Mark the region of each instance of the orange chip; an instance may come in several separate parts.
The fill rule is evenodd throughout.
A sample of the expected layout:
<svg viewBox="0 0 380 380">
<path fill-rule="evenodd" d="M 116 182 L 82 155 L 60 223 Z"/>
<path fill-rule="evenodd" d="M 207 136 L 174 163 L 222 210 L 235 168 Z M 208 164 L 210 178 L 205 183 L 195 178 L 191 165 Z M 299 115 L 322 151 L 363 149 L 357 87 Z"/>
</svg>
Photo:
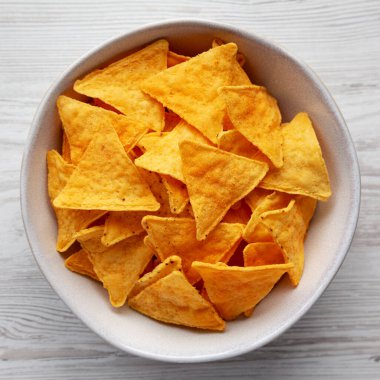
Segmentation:
<svg viewBox="0 0 380 380">
<path fill-rule="evenodd" d="M 192 207 L 197 225 L 197 239 L 204 239 L 223 218 L 232 205 L 244 197 L 255 188 L 264 176 L 268 169 L 268 165 L 261 162 L 252 160 L 223 151 L 216 148 L 190 141 L 184 141 L 179 144 L 182 162 L 182 169 L 189 194 Z"/>
<path fill-rule="evenodd" d="M 124 240 L 110 247 L 102 246 L 101 241 L 103 234 L 103 230 L 99 228 L 79 238 L 82 248 L 88 253 L 90 261 L 92 262 L 94 270 L 102 284 L 108 291 L 111 304 L 115 307 L 123 306 L 129 293 L 142 272 L 153 256 L 153 251 L 143 243 L 143 235 L 134 236 Z"/>
<path fill-rule="evenodd" d="M 311 121 L 306 113 L 300 113 L 289 123 L 283 125 L 282 132 L 284 139 L 283 145 L 284 159 L 284 164 L 282 168 L 270 171 L 260 184 L 262 188 L 281 191 L 294 194 L 299 194 L 325 201 L 331 196 L 331 191 L 328 174 L 319 144 L 312 125 Z"/>
<path fill-rule="evenodd" d="M 102 134 L 96 134 L 82 157 L 80 162 L 62 191 L 53 202 L 54 207 L 87 210 L 94 209 L 112 211 L 155 211 L 161 206 L 154 197 L 148 186 L 143 180 L 137 169 L 128 157 L 113 127 L 107 126 L 102 129 Z"/>
<path fill-rule="evenodd" d="M 68 257 L 65 261 L 65 266 L 73 272 L 81 274 L 89 277 L 95 280 L 99 281 L 97 276 L 93 269 L 93 266 L 90 260 L 89 260 L 87 252 L 82 249 Z"/>
<path fill-rule="evenodd" d="M 80 210 L 75 210 L 61 209 L 53 207 L 57 218 L 58 232 L 56 249 L 60 252 L 66 251 L 75 241 L 75 234 L 79 231 L 85 228 L 91 223 L 106 213 L 106 211 L 96 211 L 90 210 L 86 211 Z M 66 163 L 56 150 L 52 150 L 47 153 L 48 177 L 48 187 L 49 195 L 52 205 L 54 200 L 60 193 L 65 186 L 75 169 L 75 167 L 71 164 Z"/>
<path fill-rule="evenodd" d="M 185 184 L 169 176 L 165 175 L 161 175 L 163 183 L 166 189 L 168 194 L 168 198 L 170 206 L 170 209 L 173 214 L 178 214 L 182 213 L 185 209 L 189 201 L 189 197 L 186 186 Z"/>
<path fill-rule="evenodd" d="M 147 78 L 167 68 L 167 62 L 168 42 L 165 40 L 159 40 L 144 48 L 118 61 L 101 70 L 95 70 L 82 79 L 75 82 L 74 87 L 75 91 L 93 98 L 98 98 L 114 107 L 135 120 L 148 125 L 154 130 L 161 131 L 164 127 L 164 109 L 160 103 L 143 93 L 140 89 L 141 82 Z"/>
<path fill-rule="evenodd" d="M 253 85 L 249 86 L 222 87 L 218 90 L 226 105 L 228 114 L 234 127 L 253 144 L 258 147 L 261 152 L 269 158 L 275 167 L 282 167 L 283 163 L 283 159 L 282 144 L 283 140 L 280 127 L 281 121 L 281 115 L 275 99 L 268 94 L 267 90 L 263 87 Z"/>
<path fill-rule="evenodd" d="M 244 262 L 244 266 L 258 266 L 263 265 L 284 264 L 284 258 L 283 253 L 280 248 L 276 243 L 266 242 L 258 242 L 254 243 L 248 244 L 245 248 L 243 252 Z"/>
<path fill-rule="evenodd" d="M 193 262 L 192 267 L 199 272 L 203 280 L 209 299 L 223 319 L 228 320 L 233 320 L 241 314 L 254 307 L 267 295 L 282 276 L 293 267 L 292 263 L 250 267 L 230 267 L 221 263 L 213 264 L 198 262 Z"/>
<path fill-rule="evenodd" d="M 196 239 L 196 229 L 195 220 L 188 218 L 164 218 L 152 216 L 146 216 L 143 220 L 142 224 L 148 235 L 151 243 L 162 261 L 174 254 L 181 257 L 185 274 L 191 283 L 196 283 L 200 278 L 198 274 L 191 268 L 191 263 L 195 260 L 214 263 L 220 261 L 229 260 L 233 253 L 232 248 L 236 248 L 236 243 L 240 243 L 243 227 L 239 224 L 221 223 L 211 232 L 205 240 L 201 241 Z"/>
<path fill-rule="evenodd" d="M 101 128 L 106 125 L 114 127 L 127 153 L 132 149 L 143 135 L 147 132 L 149 127 L 145 124 L 139 123 L 123 115 L 120 115 L 102 108 L 90 105 L 65 96 L 60 96 L 57 101 L 57 105 L 64 129 L 70 144 L 71 159 L 76 164 L 78 163 L 93 137 L 96 132 L 101 132 Z"/>
<path fill-rule="evenodd" d="M 216 312 L 210 303 L 205 300 L 198 292 L 187 280 L 185 276 L 179 271 L 174 271 L 144 289 L 136 296 L 128 300 L 129 305 L 136 310 L 152 318 L 168 323 L 210 330 L 224 331 L 225 323 Z"/>
<path fill-rule="evenodd" d="M 218 142 L 218 147 L 223 150 L 230 152 L 234 154 L 246 157 L 250 159 L 266 162 L 270 166 L 272 165 L 270 160 L 257 148 L 250 143 L 241 133 L 234 129 L 223 132 L 219 137 Z"/>
<path fill-rule="evenodd" d="M 142 83 L 141 89 L 156 99 L 197 129 L 213 142 L 216 142 L 217 136 L 222 130 L 225 108 L 222 99 L 218 96 L 217 89 L 222 86 L 232 84 L 232 78 L 237 48 L 236 44 L 230 43 L 210 50 L 192 58 L 188 61 L 165 70 L 158 74 L 149 78 Z"/>
<path fill-rule="evenodd" d="M 155 267 L 152 271 L 147 273 L 136 282 L 133 288 L 129 294 L 128 298 L 132 298 L 139 294 L 143 290 L 154 283 L 161 279 L 165 277 L 174 271 L 178 271 L 182 269 L 181 258 L 174 255 L 169 257 L 161 263 Z M 148 236 L 145 236 L 144 242 L 147 240 Z"/>
<path fill-rule="evenodd" d="M 250 218 L 251 214 L 250 208 L 244 203 L 242 202 L 239 208 L 235 209 L 234 210 L 234 205 L 229 209 L 227 213 L 224 217 L 222 221 L 222 222 L 229 223 L 239 223 L 245 225 L 247 224 Z"/>
<path fill-rule="evenodd" d="M 271 230 L 271 232 L 275 241 L 280 247 L 283 252 L 285 263 L 293 263 L 294 267 L 289 270 L 289 277 L 293 285 L 297 286 L 301 278 L 304 264 L 304 239 L 307 227 L 303 216 L 295 200 L 292 200 L 286 208 L 272 211 L 268 211 L 260 215 L 261 223 Z"/>
<path fill-rule="evenodd" d="M 244 238 L 247 242 L 254 242 L 254 234 L 257 224 L 261 222 L 260 217 L 264 212 L 279 209 L 286 207 L 289 203 L 291 199 L 291 195 L 285 193 L 277 192 L 272 192 L 272 193 L 264 197 L 260 203 L 252 210 L 252 214 L 243 234 Z"/>
<path fill-rule="evenodd" d="M 181 121 L 172 131 L 162 137 L 154 139 L 154 146 L 146 145 L 147 151 L 141 156 L 135 160 L 135 165 L 139 167 L 159 173 L 168 175 L 180 181 L 184 182 L 184 178 L 182 172 L 181 156 L 180 155 L 178 144 L 185 139 L 204 143 L 208 143 L 204 136 L 184 121 Z"/>
<path fill-rule="evenodd" d="M 244 66 L 245 62 L 245 57 L 243 53 L 238 52 L 236 56 L 236 59 L 239 64 L 241 67 Z M 226 43 L 223 40 L 216 38 L 212 41 L 212 48 L 214 48 L 222 45 Z"/>
</svg>

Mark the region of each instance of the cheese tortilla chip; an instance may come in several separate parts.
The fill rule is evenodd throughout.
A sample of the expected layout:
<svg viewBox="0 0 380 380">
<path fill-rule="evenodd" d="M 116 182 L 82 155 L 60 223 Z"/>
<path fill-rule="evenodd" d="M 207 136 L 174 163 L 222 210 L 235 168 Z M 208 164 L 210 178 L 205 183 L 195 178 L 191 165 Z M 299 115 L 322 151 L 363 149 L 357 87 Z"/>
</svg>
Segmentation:
<svg viewBox="0 0 380 380">
<path fill-rule="evenodd" d="M 263 265 L 284 264 L 284 258 L 283 253 L 280 248 L 276 243 L 264 242 L 258 242 L 249 244 L 245 247 L 243 252 L 244 262 L 244 266 L 258 266 Z"/>
<path fill-rule="evenodd" d="M 82 249 L 68 257 L 65 261 L 65 266 L 73 272 L 85 275 L 95 280 L 99 281 L 97 276 L 93 269 L 93 266 L 90 260 L 89 260 L 87 252 Z"/>
<path fill-rule="evenodd" d="M 232 247 L 236 247 L 236 243 L 240 243 L 243 227 L 239 224 L 235 224 L 221 223 L 211 232 L 205 240 L 201 241 L 196 239 L 196 229 L 195 220 L 188 218 L 163 218 L 152 216 L 146 216 L 143 220 L 143 227 L 146 231 L 153 246 L 162 261 L 173 254 L 181 257 L 184 273 L 192 284 L 196 283 L 200 278 L 198 274 L 191 268 L 191 264 L 194 260 L 213 263 L 220 261 L 229 260 L 233 253 L 231 251 Z"/>
<path fill-rule="evenodd" d="M 210 303 L 206 301 L 188 281 L 180 271 L 174 271 L 144 289 L 139 294 L 128 301 L 129 305 L 134 309 L 152 318 L 168 323 L 210 330 L 224 331 L 225 323 L 216 312 Z"/>
<path fill-rule="evenodd" d="M 129 294 L 128 298 L 132 298 L 139 294 L 143 290 L 154 283 L 161 279 L 165 277 L 174 271 L 180 271 L 182 268 L 181 262 L 181 258 L 174 255 L 169 257 L 161 263 L 154 268 L 151 272 L 147 273 L 136 282 L 133 288 Z M 148 236 L 145 236 L 144 242 L 147 240 Z"/>
<path fill-rule="evenodd" d="M 102 127 L 102 134 L 96 134 L 82 157 L 80 162 L 62 191 L 54 201 L 54 207 L 86 210 L 93 209 L 112 211 L 155 211 L 161 206 L 154 197 L 148 186 L 143 180 L 137 169 L 128 157 L 113 127 Z"/>
<path fill-rule="evenodd" d="M 293 263 L 294 267 L 289 270 L 289 277 L 293 285 L 297 286 L 301 278 L 304 264 L 304 239 L 307 228 L 304 218 L 294 199 L 292 200 L 287 207 L 279 210 L 270 211 L 263 213 L 260 217 L 261 223 L 271 230 L 271 232 L 275 241 L 280 247 L 283 252 L 285 263 Z"/>
<path fill-rule="evenodd" d="M 285 208 L 289 203 L 291 199 L 291 195 L 285 193 L 277 192 L 272 192 L 272 193 L 264 197 L 257 207 L 252 210 L 252 214 L 243 234 L 244 238 L 247 242 L 254 242 L 254 232 L 257 224 L 261 222 L 260 217 L 263 213 L 268 211 Z"/>
<path fill-rule="evenodd" d="M 203 280 L 209 299 L 223 319 L 228 320 L 233 320 L 241 314 L 254 307 L 267 295 L 282 276 L 285 273 L 292 268 L 292 264 L 284 264 L 249 267 L 230 267 L 222 263 L 213 264 L 198 262 L 193 262 L 192 267 L 199 272 Z"/>
<path fill-rule="evenodd" d="M 182 169 L 189 194 L 192 207 L 197 225 L 197 239 L 204 239 L 215 227 L 223 218 L 232 205 L 244 197 L 254 189 L 264 176 L 268 169 L 268 165 L 261 162 L 252 160 L 223 151 L 216 148 L 190 141 L 184 141 L 179 144 L 182 162 Z"/>
<path fill-rule="evenodd" d="M 237 47 L 233 42 L 210 50 L 192 58 L 188 61 L 170 68 L 144 81 L 141 86 L 142 90 L 156 99 L 197 129 L 213 142 L 216 142 L 217 136 L 222 130 L 225 111 L 225 107 L 222 100 L 216 91 L 220 87 L 232 84 L 234 63 L 236 63 L 236 57 Z"/>
<path fill-rule="evenodd" d="M 170 209 L 173 214 L 179 214 L 183 212 L 189 201 L 189 197 L 186 186 L 185 184 L 169 176 L 165 175 L 161 175 L 163 183 L 166 189 L 168 194 L 168 198 L 170 206 Z"/>
<path fill-rule="evenodd" d="M 260 161 L 265 162 L 271 167 L 272 165 L 271 161 L 257 148 L 248 141 L 241 133 L 236 130 L 232 129 L 224 132 L 219 136 L 218 143 L 218 147 L 223 150 L 230 152 L 234 154 L 246 157 L 252 159 Z"/>
<path fill-rule="evenodd" d="M 144 244 L 142 234 L 128 238 L 110 247 L 104 247 L 101 243 L 101 238 L 103 234 L 102 229 L 98 229 L 97 234 L 93 229 L 93 233 L 82 236 L 79 240 L 84 250 L 88 253 L 90 261 L 92 262 L 94 270 L 102 284 L 108 291 L 111 304 L 115 307 L 123 306 L 129 293 L 142 272 L 153 256 L 153 251 Z"/>
<path fill-rule="evenodd" d="M 58 252 L 64 252 L 75 242 L 75 234 L 79 231 L 85 228 L 91 223 L 106 213 L 106 211 L 80 210 L 59 209 L 53 206 L 57 218 L 58 232 L 56 248 Z M 52 205 L 54 200 L 60 193 L 67 183 L 75 169 L 74 165 L 66 163 L 56 150 L 52 150 L 47 153 L 48 179 L 48 191 Z"/>
<path fill-rule="evenodd" d="M 102 108 L 90 105 L 65 96 L 60 96 L 57 101 L 57 105 L 64 129 L 70 144 L 71 154 L 72 161 L 77 164 L 82 156 L 88 145 L 96 132 L 102 133 L 101 128 L 105 125 L 109 125 L 113 127 L 118 135 L 127 153 L 134 147 L 139 140 L 149 129 L 148 125 L 139 123 L 123 115 L 120 115 Z"/>
<path fill-rule="evenodd" d="M 114 107 L 135 120 L 148 125 L 153 129 L 159 131 L 164 128 L 164 110 L 161 104 L 144 93 L 140 89 L 140 85 L 143 80 L 166 69 L 167 65 L 168 42 L 165 40 L 158 40 L 150 45 L 116 62 L 101 70 L 95 70 L 82 79 L 75 82 L 74 87 L 75 91 L 93 98 L 97 98 Z"/>
<path fill-rule="evenodd" d="M 328 174 L 319 144 L 312 125 L 311 121 L 306 113 L 299 113 L 290 123 L 283 125 L 282 132 L 284 139 L 283 145 L 284 157 L 284 164 L 282 168 L 270 171 L 259 186 L 268 189 L 282 191 L 294 194 L 299 194 L 325 201 L 331 196 L 331 191 Z"/>
<path fill-rule="evenodd" d="M 282 167 L 283 163 L 283 159 L 282 144 L 283 140 L 280 127 L 281 121 L 281 115 L 275 99 L 268 94 L 267 90 L 263 87 L 252 85 L 248 86 L 224 87 L 218 90 L 225 103 L 227 108 L 227 112 L 235 128 L 253 144 L 259 148 L 261 152 L 269 158 L 275 167 Z"/>
<path fill-rule="evenodd" d="M 181 158 L 178 144 L 185 139 L 202 143 L 207 143 L 207 141 L 203 136 L 203 135 L 184 121 L 181 121 L 172 131 L 156 140 L 154 146 L 145 145 L 147 151 L 141 156 L 135 160 L 135 165 L 139 167 L 159 173 L 168 175 L 180 181 L 184 182 L 182 170 Z"/>
</svg>

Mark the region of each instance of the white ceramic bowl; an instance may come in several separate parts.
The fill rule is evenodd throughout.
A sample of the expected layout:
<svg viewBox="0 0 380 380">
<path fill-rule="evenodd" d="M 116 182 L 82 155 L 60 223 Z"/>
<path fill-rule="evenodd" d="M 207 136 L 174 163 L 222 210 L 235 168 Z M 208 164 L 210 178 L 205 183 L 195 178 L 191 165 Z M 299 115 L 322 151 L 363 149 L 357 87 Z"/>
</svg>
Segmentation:
<svg viewBox="0 0 380 380">
<path fill-rule="evenodd" d="M 149 25 L 106 42 L 77 61 L 54 83 L 42 101 L 34 119 L 26 145 L 21 174 L 21 204 L 25 228 L 32 251 L 42 271 L 56 292 L 73 312 L 93 331 L 110 343 L 121 349 L 134 354 L 154 359 L 175 362 L 200 362 L 222 359 L 242 354 L 262 346 L 277 337 L 304 315 L 326 288 L 339 268 L 349 248 L 357 222 L 360 199 L 360 177 L 356 154 L 346 125 L 336 105 L 327 90 L 318 78 L 307 66 L 273 43 L 253 34 L 224 24 L 195 20 L 178 20 Z M 209 49 L 213 38 L 236 42 L 247 60 L 245 68 L 255 83 L 265 85 L 278 101 L 284 120 L 288 122 L 297 112 L 306 111 L 311 115 L 324 155 L 330 176 L 333 195 L 328 202 L 319 204 L 306 241 L 304 274 L 298 287 L 293 289 L 285 279 L 275 289 L 256 309 L 252 318 L 230 322 L 225 333 L 211 333 L 166 325 L 141 315 L 126 307 L 116 310 L 111 307 L 105 290 L 94 282 L 70 272 L 64 267 L 62 257 L 55 251 L 56 225 L 54 214 L 49 204 L 47 189 L 46 151 L 58 147 L 61 130 L 55 103 L 58 95 L 72 87 L 74 80 L 108 61 L 162 37 L 169 39 L 171 50 L 190 55 Z"/>
</svg>

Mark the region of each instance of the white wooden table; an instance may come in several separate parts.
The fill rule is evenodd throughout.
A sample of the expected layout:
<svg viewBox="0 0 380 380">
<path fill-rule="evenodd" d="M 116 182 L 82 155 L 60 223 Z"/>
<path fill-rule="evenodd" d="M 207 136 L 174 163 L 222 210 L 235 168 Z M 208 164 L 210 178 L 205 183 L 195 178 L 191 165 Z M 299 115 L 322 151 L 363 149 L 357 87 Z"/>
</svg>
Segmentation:
<svg viewBox="0 0 380 380">
<path fill-rule="evenodd" d="M 176 0 L 144 1 L 112 0 L 63 1 L 37 0 L 0 0 L 0 261 L 0 379 L 122 379 L 127 378 L 150 379 L 156 378 L 205 379 L 217 378 L 294 379 L 317 378 L 338 379 L 380 379 L 380 87 L 380 2 L 376 0 L 262 1 L 226 0 L 220 1 Z M 317 72 L 331 91 L 345 117 L 357 149 L 362 173 L 362 204 L 360 221 L 352 247 L 340 271 L 326 292 L 305 317 L 277 340 L 257 351 L 229 360 L 214 363 L 177 365 L 156 362 L 128 355 L 105 343 L 80 322 L 54 293 L 40 272 L 27 244 L 22 224 L 19 203 L 19 172 L 24 143 L 34 112 L 45 91 L 62 70 L 88 50 L 106 39 L 149 22 L 179 17 L 197 17 L 230 23 L 273 39 L 304 60 Z"/>
</svg>

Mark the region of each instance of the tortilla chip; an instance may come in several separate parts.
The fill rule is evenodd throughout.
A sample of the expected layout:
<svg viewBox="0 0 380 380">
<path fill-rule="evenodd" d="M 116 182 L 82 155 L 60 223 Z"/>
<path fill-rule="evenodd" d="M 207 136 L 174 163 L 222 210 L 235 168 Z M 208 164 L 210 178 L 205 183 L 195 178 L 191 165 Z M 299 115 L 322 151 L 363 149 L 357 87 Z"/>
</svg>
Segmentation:
<svg viewBox="0 0 380 380">
<path fill-rule="evenodd" d="M 237 56 L 236 54 L 236 59 L 240 66 L 243 67 L 245 63 L 245 55 L 238 51 Z M 212 42 L 212 48 L 214 48 L 222 45 L 226 43 L 222 40 L 218 38 L 215 38 Z"/>
<path fill-rule="evenodd" d="M 269 195 L 273 193 L 273 191 L 266 190 L 261 188 L 256 188 L 244 198 L 245 201 L 251 209 L 252 212 L 256 211 L 255 210 L 262 201 Z"/>
<path fill-rule="evenodd" d="M 106 110 L 114 112 L 118 114 L 122 114 L 120 111 L 108 104 L 99 99 L 95 98 L 94 98 L 91 103 L 93 105 L 97 107 L 100 107 Z"/>
<path fill-rule="evenodd" d="M 268 294 L 283 275 L 293 267 L 292 263 L 250 267 L 230 267 L 221 263 L 213 264 L 198 262 L 193 262 L 192 267 L 199 272 L 203 280 L 209 299 L 223 319 L 228 320 L 233 320 L 241 314 L 254 307 Z"/>
<path fill-rule="evenodd" d="M 289 194 L 274 191 L 270 194 L 264 197 L 257 207 L 252 210 L 252 214 L 243 234 L 244 238 L 247 242 L 254 242 L 254 232 L 257 224 L 261 222 L 260 216 L 265 212 L 278 209 L 281 209 L 287 206 L 292 198 Z"/>
<path fill-rule="evenodd" d="M 268 169 L 268 165 L 261 162 L 252 160 L 226 152 L 216 148 L 190 141 L 184 141 L 179 144 L 182 163 L 182 169 L 189 194 L 192 207 L 197 225 L 197 239 L 200 240 L 204 239 L 224 217 L 232 205 L 244 197 L 254 189 L 264 176 Z"/>
<path fill-rule="evenodd" d="M 280 248 L 276 243 L 260 242 L 248 244 L 245 248 L 243 252 L 244 262 L 244 266 L 259 266 L 263 265 L 284 264 L 284 258 L 283 253 Z"/>
<path fill-rule="evenodd" d="M 225 323 L 218 315 L 211 304 L 205 300 L 191 284 L 187 280 L 181 271 L 174 271 L 144 289 L 139 294 L 128 301 L 129 306 L 143 314 L 160 321 L 168 323 L 203 329 L 212 330 L 223 331 L 225 327 Z"/>
<path fill-rule="evenodd" d="M 147 233 L 151 242 L 161 261 L 174 254 L 181 257 L 184 272 L 190 283 L 194 284 L 200 279 L 199 275 L 191 268 L 191 264 L 194 260 L 213 263 L 220 261 L 229 260 L 233 253 L 231 250 L 235 245 L 241 241 L 243 226 L 239 224 L 235 224 L 221 223 L 211 232 L 205 240 L 201 241 L 196 239 L 196 229 L 195 220 L 188 218 L 164 218 L 153 216 L 146 216 L 143 220 L 142 224 Z"/>
<path fill-rule="evenodd" d="M 312 198 L 304 196 L 299 195 L 295 197 L 297 205 L 297 206 L 303 217 L 305 223 L 307 227 L 308 227 L 316 209 L 317 201 L 315 198 Z"/>
<path fill-rule="evenodd" d="M 229 43 L 203 53 L 197 56 L 192 58 L 188 61 L 170 68 L 144 81 L 141 86 L 142 90 L 156 99 L 197 129 L 213 142 L 217 142 L 217 136 L 222 130 L 225 111 L 225 107 L 222 100 L 218 95 L 217 90 L 219 87 L 232 84 L 234 63 L 236 63 L 236 58 L 237 46 L 233 43 Z"/>
<path fill-rule="evenodd" d="M 96 132 L 102 133 L 103 126 L 108 125 L 113 127 L 118 135 L 127 153 L 134 147 L 139 140 L 149 129 L 148 125 L 139 123 L 123 115 L 120 115 L 102 108 L 90 105 L 65 96 L 60 96 L 57 101 L 57 105 L 64 129 L 70 144 L 72 161 L 76 164 L 78 163 L 93 137 Z"/>
<path fill-rule="evenodd" d="M 250 86 L 223 87 L 218 91 L 225 103 L 227 108 L 227 112 L 235 128 L 253 144 L 265 155 L 269 158 L 275 167 L 282 167 L 283 163 L 283 157 L 282 146 L 283 140 L 280 127 L 281 121 L 281 115 L 275 99 L 268 94 L 267 90 L 263 87 L 252 85 Z"/>
<path fill-rule="evenodd" d="M 140 174 L 145 181 L 149 186 L 155 198 L 160 204 L 160 209 L 154 212 L 140 211 L 110 212 L 108 217 L 105 223 L 104 234 L 102 238 L 102 242 L 105 246 L 109 246 L 134 235 L 140 234 L 143 230 L 141 223 L 144 216 L 148 215 L 171 216 L 171 210 L 168 195 L 164 186 L 163 181 L 158 174 L 138 168 Z"/>
<path fill-rule="evenodd" d="M 71 158 L 70 145 L 66 134 L 63 130 L 62 143 L 62 157 L 67 163 L 71 163 Z"/>
<path fill-rule="evenodd" d="M 167 60 L 167 66 L 168 68 L 189 60 L 191 57 L 186 56 L 178 54 L 174 52 L 170 51 L 168 51 Z"/>
<path fill-rule="evenodd" d="M 180 271 L 182 268 L 181 262 L 181 258 L 174 255 L 169 257 L 161 263 L 155 267 L 152 271 L 146 274 L 137 281 L 129 294 L 128 298 L 132 298 L 138 295 L 143 290 L 159 280 L 165 277 L 174 271 Z M 148 237 L 146 235 L 144 242 Z"/>
<path fill-rule="evenodd" d="M 284 139 L 283 145 L 284 159 L 284 166 L 280 169 L 270 171 L 259 186 L 268 189 L 282 191 L 294 194 L 299 194 L 325 201 L 331 196 L 331 191 L 328 174 L 321 150 L 310 119 L 306 113 L 298 113 L 290 123 L 283 125 L 282 132 Z"/>
<path fill-rule="evenodd" d="M 88 210 L 90 211 L 76 210 L 60 209 L 53 206 L 57 220 L 58 232 L 56 248 L 58 252 L 64 252 L 75 242 L 75 234 L 79 231 L 85 228 L 91 223 L 106 213 L 106 211 L 98 211 Z M 52 150 L 47 153 L 48 179 L 48 191 L 51 202 L 53 205 L 54 200 L 62 191 L 75 169 L 74 165 L 66 163 L 56 150 Z"/>
<path fill-rule="evenodd" d="M 151 132 L 146 134 L 141 138 L 137 144 L 138 148 L 142 151 L 142 153 L 139 157 L 145 152 L 148 150 L 154 149 L 159 141 L 163 138 L 162 137 L 166 136 L 169 134 L 166 132 Z"/>
<path fill-rule="evenodd" d="M 180 153 L 178 144 L 185 139 L 205 143 L 207 144 L 207 140 L 203 136 L 203 135 L 184 121 L 181 121 L 173 130 L 166 135 L 156 140 L 154 146 L 145 145 L 147 151 L 141 156 L 135 160 L 135 165 L 158 173 L 168 175 L 180 181 L 184 182 L 184 178 L 182 172 L 182 166 Z"/>
<path fill-rule="evenodd" d="M 143 243 L 143 235 L 133 236 L 118 243 L 110 247 L 104 247 L 101 243 L 101 238 L 103 234 L 102 229 L 98 229 L 97 233 L 88 234 L 79 239 L 83 249 L 88 253 L 90 261 L 92 262 L 94 270 L 104 287 L 108 291 L 111 304 L 115 307 L 123 306 L 129 293 L 142 272 L 153 256 L 153 251 Z"/>
<path fill-rule="evenodd" d="M 73 272 L 81 274 L 89 277 L 99 282 L 99 280 L 96 274 L 93 269 L 93 266 L 90 260 L 89 260 L 87 252 L 82 249 L 68 257 L 65 261 L 65 266 Z"/>
<path fill-rule="evenodd" d="M 294 267 L 290 269 L 288 273 L 291 281 L 294 286 L 297 286 L 301 278 L 304 264 L 304 238 L 306 233 L 307 227 L 303 216 L 297 205 L 295 200 L 292 200 L 286 208 L 263 213 L 260 217 L 261 223 L 271 230 L 274 239 L 281 249 L 283 251 L 285 263 L 293 263 Z"/>
<path fill-rule="evenodd" d="M 272 165 L 271 161 L 257 148 L 248 141 L 241 133 L 236 130 L 232 129 L 224 132 L 220 134 L 218 141 L 218 147 L 221 149 L 237 155 L 243 156 L 247 158 L 265 162 L 271 167 Z"/>
<path fill-rule="evenodd" d="M 140 89 L 140 85 L 143 80 L 166 69 L 167 65 L 168 42 L 165 40 L 158 40 L 150 45 L 114 63 L 103 69 L 93 71 L 82 79 L 75 82 L 74 87 L 75 91 L 93 98 L 97 98 L 114 107 L 131 118 L 137 121 L 149 125 L 153 130 L 161 131 L 164 127 L 164 109 L 160 103 L 143 93 Z"/>
<path fill-rule="evenodd" d="M 165 175 L 161 175 L 163 183 L 166 189 L 168 194 L 168 198 L 170 206 L 170 209 L 173 214 L 179 214 L 183 212 L 189 201 L 189 197 L 186 186 L 185 184 L 169 176 Z"/>
<path fill-rule="evenodd" d="M 102 128 L 102 134 L 96 134 L 83 155 L 81 160 L 63 190 L 54 201 L 54 206 L 60 208 L 78 209 L 87 210 L 92 209 L 112 211 L 156 211 L 161 206 L 154 197 L 148 186 L 143 180 L 137 169 L 128 157 L 114 129 L 110 125 Z"/>
</svg>

